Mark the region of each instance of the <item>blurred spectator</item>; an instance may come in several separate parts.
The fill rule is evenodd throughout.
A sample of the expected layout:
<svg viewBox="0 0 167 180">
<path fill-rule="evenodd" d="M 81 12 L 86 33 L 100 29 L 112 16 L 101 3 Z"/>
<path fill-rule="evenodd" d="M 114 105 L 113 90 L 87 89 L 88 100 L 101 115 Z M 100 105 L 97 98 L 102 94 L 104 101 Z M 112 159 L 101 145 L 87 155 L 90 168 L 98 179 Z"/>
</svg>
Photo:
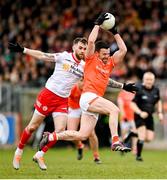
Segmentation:
<svg viewBox="0 0 167 180">
<path fill-rule="evenodd" d="M 22 0 L 0 0 L 0 10 L 1 14 L 0 19 L 0 36 L 1 40 L 0 45 L 0 76 L 1 80 L 13 83 L 20 84 L 24 86 L 38 87 L 43 85 L 48 77 L 48 71 L 50 75 L 53 69 L 46 64 L 43 64 L 42 67 L 30 57 L 9 53 L 7 47 L 9 41 L 15 42 L 19 42 L 25 46 L 34 49 L 50 52 L 56 52 L 66 50 L 71 51 L 72 40 L 77 36 L 88 36 L 90 29 L 93 25 L 93 21 L 98 15 L 102 11 L 114 13 L 119 29 L 128 48 L 126 60 L 113 75 L 117 79 L 136 74 L 140 80 L 145 71 L 152 70 L 158 78 L 166 79 L 167 77 L 166 73 L 167 41 L 167 11 L 167 1 L 155 0 L 150 1 L 146 0 L 133 0 L 125 1 L 121 0 L 105 1 L 99 0 L 89 1 L 63 0 L 59 1 L 49 0 L 28 0 L 30 1 Z M 108 35 L 104 35 L 102 30 L 100 39 L 101 38 L 110 43 L 114 40 L 110 39 Z M 116 48 L 113 43 L 111 49 L 113 52 Z"/>
</svg>

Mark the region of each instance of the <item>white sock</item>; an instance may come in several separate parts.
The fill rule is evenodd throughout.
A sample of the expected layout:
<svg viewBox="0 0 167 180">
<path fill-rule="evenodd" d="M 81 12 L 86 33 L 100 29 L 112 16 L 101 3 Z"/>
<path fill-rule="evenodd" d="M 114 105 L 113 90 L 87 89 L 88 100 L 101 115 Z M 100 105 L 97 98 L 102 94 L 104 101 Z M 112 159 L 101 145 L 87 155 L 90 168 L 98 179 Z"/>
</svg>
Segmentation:
<svg viewBox="0 0 167 180">
<path fill-rule="evenodd" d="M 16 152 L 15 150 L 15 154 L 20 155 L 22 155 L 23 151 L 24 150 L 17 147 Z"/>
<path fill-rule="evenodd" d="M 49 141 L 53 141 L 54 139 L 54 138 L 53 134 L 49 134 L 49 138 L 48 136 Z"/>
<path fill-rule="evenodd" d="M 45 153 L 42 151 L 38 151 L 36 154 L 37 157 L 43 157 Z"/>
</svg>

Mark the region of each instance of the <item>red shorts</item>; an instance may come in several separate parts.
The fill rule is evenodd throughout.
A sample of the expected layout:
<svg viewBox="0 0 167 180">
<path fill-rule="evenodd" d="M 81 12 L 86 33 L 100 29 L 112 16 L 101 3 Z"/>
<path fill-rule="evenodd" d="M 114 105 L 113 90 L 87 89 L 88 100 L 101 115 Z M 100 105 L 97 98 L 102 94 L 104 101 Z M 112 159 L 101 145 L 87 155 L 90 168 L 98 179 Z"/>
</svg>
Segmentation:
<svg viewBox="0 0 167 180">
<path fill-rule="evenodd" d="M 35 109 L 42 114 L 46 116 L 47 116 L 53 113 L 54 112 L 58 112 L 67 113 L 68 111 L 68 98 L 64 98 L 57 95 L 49 90 L 45 88 L 38 94 L 36 101 L 36 103 L 34 105 Z"/>
</svg>

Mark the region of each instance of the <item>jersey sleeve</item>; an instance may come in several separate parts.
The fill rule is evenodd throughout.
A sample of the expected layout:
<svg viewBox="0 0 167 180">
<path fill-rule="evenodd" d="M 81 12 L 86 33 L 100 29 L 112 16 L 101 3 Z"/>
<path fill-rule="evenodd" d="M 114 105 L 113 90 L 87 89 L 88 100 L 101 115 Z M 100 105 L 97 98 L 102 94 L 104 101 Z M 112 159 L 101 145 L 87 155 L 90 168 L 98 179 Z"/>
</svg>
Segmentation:
<svg viewBox="0 0 167 180">
<path fill-rule="evenodd" d="M 54 53 L 54 61 L 56 62 L 61 61 L 67 52 L 65 50 L 64 52 L 58 53 Z"/>
<path fill-rule="evenodd" d="M 142 86 L 140 83 L 137 83 L 136 85 L 138 88 L 139 89 L 136 93 L 133 99 L 131 100 L 137 104 L 140 100 L 141 96 Z"/>
</svg>

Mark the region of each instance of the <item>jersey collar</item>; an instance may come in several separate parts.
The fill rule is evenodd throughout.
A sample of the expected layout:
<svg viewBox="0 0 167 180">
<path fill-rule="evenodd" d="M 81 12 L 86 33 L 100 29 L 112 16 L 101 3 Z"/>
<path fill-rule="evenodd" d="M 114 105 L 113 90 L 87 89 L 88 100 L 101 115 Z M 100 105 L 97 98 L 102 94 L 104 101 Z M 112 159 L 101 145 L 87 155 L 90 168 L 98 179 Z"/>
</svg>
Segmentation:
<svg viewBox="0 0 167 180">
<path fill-rule="evenodd" d="M 81 61 L 78 60 L 74 55 L 74 53 L 72 53 L 72 56 L 75 61 L 75 62 L 79 64 Z"/>
</svg>

